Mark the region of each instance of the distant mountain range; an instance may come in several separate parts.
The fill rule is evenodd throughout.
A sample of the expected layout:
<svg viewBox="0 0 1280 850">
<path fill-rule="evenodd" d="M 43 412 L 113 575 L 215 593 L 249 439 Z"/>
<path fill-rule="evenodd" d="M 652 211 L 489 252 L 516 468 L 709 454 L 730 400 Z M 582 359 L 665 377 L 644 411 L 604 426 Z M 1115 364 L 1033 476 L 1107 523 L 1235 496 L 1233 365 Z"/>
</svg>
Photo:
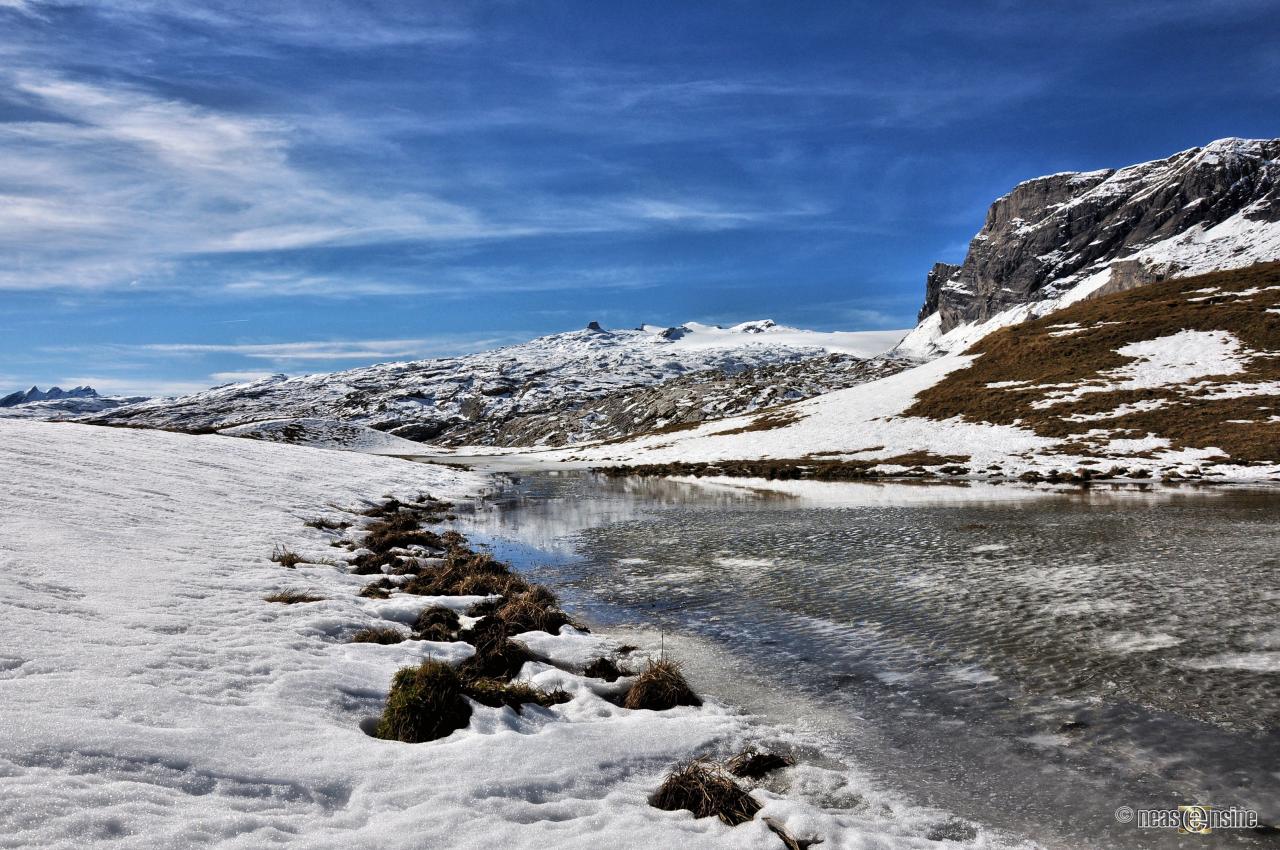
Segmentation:
<svg viewBox="0 0 1280 850">
<path fill-rule="evenodd" d="M 86 386 L 78 386 L 70 390 L 64 390 L 59 387 L 55 386 L 46 391 L 40 390 L 38 386 L 32 386 L 29 390 L 10 393 L 0 398 L 0 408 L 12 407 L 38 401 L 78 398 L 97 398 L 98 394 L 93 388 Z"/>
<path fill-rule="evenodd" d="M 67 391 L 55 386 L 44 392 L 35 385 L 27 390 L 15 392 L 0 398 L 0 417 L 51 420 L 75 419 L 82 416 L 99 413 L 125 405 L 147 400 L 146 396 L 100 396 L 92 387 L 79 386 Z"/>
<path fill-rule="evenodd" d="M 694 323 L 671 327 L 648 325 L 633 329 L 606 329 L 594 322 L 582 330 L 551 335 L 492 351 L 458 357 L 376 365 L 333 373 L 290 378 L 281 376 L 217 388 L 176 399 L 157 399 L 112 410 L 88 421 L 201 432 L 282 419 L 335 420 L 359 424 L 408 440 L 450 444 L 465 442 L 509 445 L 558 444 L 603 434 L 616 435 L 584 421 L 582 407 L 603 399 L 694 376 L 711 381 L 752 374 L 753 370 L 835 356 L 850 364 L 886 352 L 906 331 L 829 333 L 801 330 L 764 320 L 723 327 Z M 751 395 L 729 412 L 785 400 L 768 393 Z M 644 426 L 662 426 L 673 419 L 660 413 L 639 419 Z"/>
</svg>

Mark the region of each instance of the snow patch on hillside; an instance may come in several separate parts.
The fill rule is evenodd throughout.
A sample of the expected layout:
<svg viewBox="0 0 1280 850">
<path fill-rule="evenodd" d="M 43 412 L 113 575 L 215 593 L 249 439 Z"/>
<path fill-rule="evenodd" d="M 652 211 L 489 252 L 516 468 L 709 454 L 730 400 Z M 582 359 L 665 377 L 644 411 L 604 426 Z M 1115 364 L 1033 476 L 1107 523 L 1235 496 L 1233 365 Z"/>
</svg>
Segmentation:
<svg viewBox="0 0 1280 850">
<path fill-rule="evenodd" d="M 418 454 L 423 450 L 421 444 L 357 424 L 316 418 L 270 420 L 222 429 L 220 434 L 258 440 L 321 448 L 361 452 L 365 453 L 402 456 Z"/>
</svg>

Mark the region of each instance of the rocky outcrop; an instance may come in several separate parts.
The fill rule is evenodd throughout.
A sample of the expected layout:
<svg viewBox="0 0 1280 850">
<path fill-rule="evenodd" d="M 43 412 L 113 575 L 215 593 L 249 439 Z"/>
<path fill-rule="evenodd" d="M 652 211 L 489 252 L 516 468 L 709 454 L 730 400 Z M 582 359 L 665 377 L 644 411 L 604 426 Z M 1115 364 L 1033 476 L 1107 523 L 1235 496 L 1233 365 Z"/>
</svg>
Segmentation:
<svg viewBox="0 0 1280 850">
<path fill-rule="evenodd" d="M 513 416 L 505 419 L 480 419 L 456 424 L 445 435 L 443 427 L 428 435 L 396 429 L 394 435 L 434 441 L 442 445 L 559 446 L 590 440 L 611 439 L 683 427 L 772 407 L 873 381 L 909 367 L 914 361 L 885 357 L 864 359 L 845 354 L 832 354 L 798 362 L 762 366 L 729 375 L 717 370 L 706 370 L 657 384 L 611 393 L 567 409 Z"/>
<path fill-rule="evenodd" d="M 1171 277 L 1239 266 L 1280 257 L 1280 229 L 1267 227 L 1280 222 L 1280 140 L 1224 139 L 1159 160 L 1116 170 L 1057 174 L 1026 181 L 992 204 L 983 228 L 973 239 L 962 265 L 936 264 L 928 275 L 921 321 L 937 314 L 936 331 L 943 334 L 963 324 L 984 322 L 1017 305 L 1055 298 L 1096 275 L 1105 275 L 1091 294 L 1113 292 Z M 1259 233 L 1269 233 L 1271 241 L 1257 238 Z"/>
</svg>

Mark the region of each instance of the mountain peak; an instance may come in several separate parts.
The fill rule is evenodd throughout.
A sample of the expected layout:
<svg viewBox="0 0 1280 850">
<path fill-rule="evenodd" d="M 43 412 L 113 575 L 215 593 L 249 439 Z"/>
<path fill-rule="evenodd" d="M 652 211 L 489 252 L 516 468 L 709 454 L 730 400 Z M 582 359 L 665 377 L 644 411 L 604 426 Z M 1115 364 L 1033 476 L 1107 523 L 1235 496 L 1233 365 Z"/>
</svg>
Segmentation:
<svg viewBox="0 0 1280 850">
<path fill-rule="evenodd" d="M 45 391 L 41 391 L 37 385 L 32 385 L 28 390 L 15 392 L 0 398 L 0 407 L 11 407 L 32 402 L 68 398 L 97 398 L 98 394 L 94 389 L 88 386 L 77 386 L 70 390 L 63 390 L 56 385 Z"/>
<path fill-rule="evenodd" d="M 1280 259 L 1280 139 L 1245 139 L 1228 137 L 1157 160 L 1093 172 L 1065 172 L 1025 181 L 993 203 L 962 264 L 936 264 L 927 277 L 920 327 L 903 343 L 902 352 L 928 354 L 961 349 L 982 335 L 987 323 L 1009 323 L 997 318 L 1024 306 L 1038 315 L 1062 298 L 1068 302 L 1166 279 Z"/>
</svg>

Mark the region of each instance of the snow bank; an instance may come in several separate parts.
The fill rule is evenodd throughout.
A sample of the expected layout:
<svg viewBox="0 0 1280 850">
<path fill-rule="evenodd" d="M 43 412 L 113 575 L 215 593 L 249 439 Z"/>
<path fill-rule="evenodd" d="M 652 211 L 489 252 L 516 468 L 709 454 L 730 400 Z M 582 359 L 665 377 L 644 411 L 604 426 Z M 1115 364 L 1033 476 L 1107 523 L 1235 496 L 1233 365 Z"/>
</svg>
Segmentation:
<svg viewBox="0 0 1280 850">
<path fill-rule="evenodd" d="M 422 453 L 421 444 L 359 424 L 320 418 L 286 418 L 252 423 L 221 429 L 221 434 L 271 442 L 279 442 L 297 445 L 387 455 L 412 455 Z"/>
<path fill-rule="evenodd" d="M 324 561 L 334 533 L 301 527 L 302 519 L 391 493 L 456 498 L 484 483 L 465 473 L 385 458 L 210 436 L 10 421 L 0 422 L 0 514 L 7 522 L 0 543 L 0 598 L 5 626 L 0 643 L 0 847 L 259 847 L 281 844 L 310 848 L 639 847 L 772 848 L 782 845 L 760 819 L 736 828 L 648 807 L 646 797 L 672 763 L 697 752 L 740 745 L 751 730 L 745 719 L 713 704 L 664 712 L 626 711 L 601 697 L 610 686 L 538 662 L 525 665 L 524 676 L 542 686 L 566 688 L 574 699 L 552 709 L 476 709 L 470 726 L 434 743 L 412 745 L 372 739 L 361 728 L 380 712 L 394 670 L 429 655 L 456 662 L 472 650 L 463 644 L 414 642 L 385 646 L 345 642 L 357 628 L 403 620 L 406 604 L 431 605 L 435 598 L 366 600 L 355 594 L 365 579 Z M 835 811 L 758 790 L 768 815 L 802 835 L 821 834 L 827 847 L 938 847 L 924 835 L 943 815 L 899 803 L 840 772 L 809 765 L 802 787 L 849 787 L 865 808 Z M 579 661 L 608 643 L 567 632 L 528 640 L 542 655 Z M 325 601 L 292 605 L 265 603 L 262 596 L 278 589 L 307 590 Z M 289 571 L 267 559 L 280 542 L 309 560 Z M 995 839 L 979 830 L 973 846 L 994 846 Z"/>
</svg>

